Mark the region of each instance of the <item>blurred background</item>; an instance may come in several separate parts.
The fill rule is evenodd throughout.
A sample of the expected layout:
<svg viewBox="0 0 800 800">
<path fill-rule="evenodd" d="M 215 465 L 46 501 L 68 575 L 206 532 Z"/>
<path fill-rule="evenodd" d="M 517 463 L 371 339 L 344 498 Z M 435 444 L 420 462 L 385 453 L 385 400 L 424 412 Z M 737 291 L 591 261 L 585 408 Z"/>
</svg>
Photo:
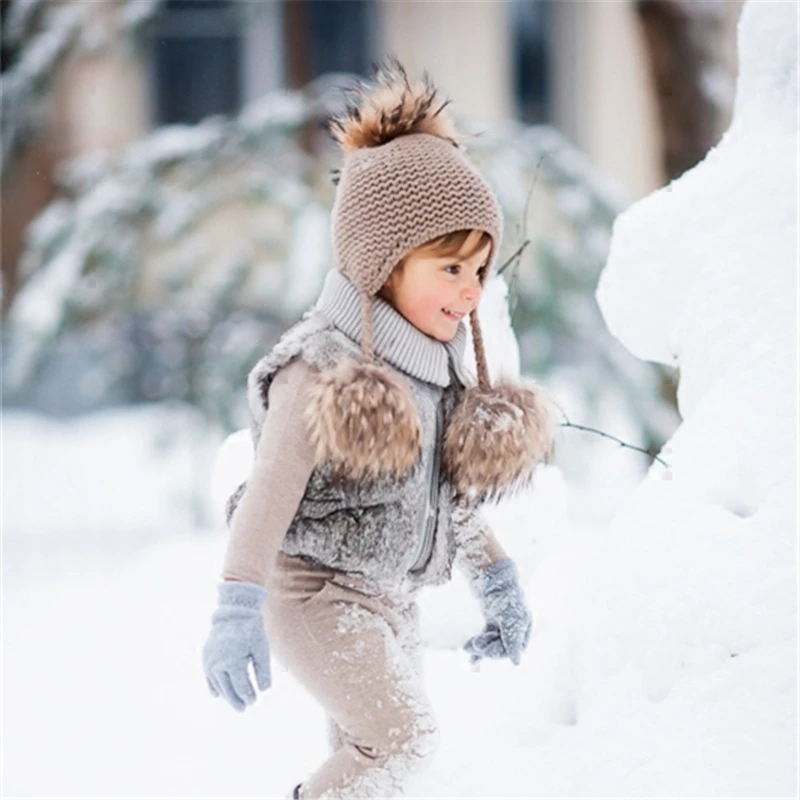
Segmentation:
<svg viewBox="0 0 800 800">
<path fill-rule="evenodd" d="M 85 542 L 113 531 L 136 538 L 158 536 L 169 530 L 221 529 L 221 507 L 209 488 L 220 442 L 247 423 L 244 389 L 247 371 L 315 299 L 331 260 L 329 217 L 337 155 L 324 124 L 345 102 L 343 90 L 370 74 L 372 64 L 391 52 L 416 76 L 426 69 L 449 98 L 460 126 L 473 136 L 471 150 L 501 199 L 506 219 L 502 280 L 508 285 L 508 317 L 518 340 L 521 369 L 555 391 L 570 423 L 593 426 L 654 453 L 677 426 L 674 372 L 633 358 L 605 329 L 594 295 L 617 213 L 701 161 L 729 124 L 736 76 L 735 34 L 742 3 L 689 0 L 417 2 L 412 0 L 2 0 L 2 342 L 4 539 L 28 553 L 34 542 Z M 577 428 L 564 428 L 558 463 L 568 483 L 587 487 L 585 514 L 610 513 L 617 498 L 651 466 L 653 458 Z"/>
</svg>

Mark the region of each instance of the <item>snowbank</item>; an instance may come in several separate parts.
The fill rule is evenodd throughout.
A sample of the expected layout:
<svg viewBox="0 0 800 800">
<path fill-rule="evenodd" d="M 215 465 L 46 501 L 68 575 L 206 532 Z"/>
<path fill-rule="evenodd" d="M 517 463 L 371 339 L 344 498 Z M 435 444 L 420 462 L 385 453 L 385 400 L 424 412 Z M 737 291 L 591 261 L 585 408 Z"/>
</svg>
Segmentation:
<svg viewBox="0 0 800 800">
<path fill-rule="evenodd" d="M 569 691 L 578 724 L 608 705 L 622 674 L 627 674 L 626 717 L 641 717 L 640 733 L 658 755 L 643 776 L 642 794 L 785 795 L 796 793 L 797 504 L 797 5 L 777 3 L 749 3 L 740 22 L 741 67 L 734 122 L 719 145 L 697 167 L 621 215 L 615 225 L 609 260 L 596 295 L 610 330 L 637 356 L 674 365 L 680 369 L 678 400 L 683 423 L 661 453 L 671 466 L 665 473 L 656 466 L 613 522 L 602 544 L 579 559 L 587 577 L 582 592 L 558 615 L 571 632 L 562 648 L 574 679 Z"/>
</svg>

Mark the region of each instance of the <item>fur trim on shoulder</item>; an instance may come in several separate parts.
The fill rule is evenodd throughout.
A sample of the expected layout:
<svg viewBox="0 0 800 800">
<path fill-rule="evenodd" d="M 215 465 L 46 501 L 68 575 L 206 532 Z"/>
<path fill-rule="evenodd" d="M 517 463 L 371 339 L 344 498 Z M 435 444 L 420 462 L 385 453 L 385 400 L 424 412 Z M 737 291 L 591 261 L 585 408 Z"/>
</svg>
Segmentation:
<svg viewBox="0 0 800 800">
<path fill-rule="evenodd" d="M 247 385 L 247 399 L 251 417 L 251 428 L 254 445 L 257 445 L 262 425 L 267 412 L 269 388 L 276 373 L 294 359 L 309 351 L 313 352 L 314 358 L 310 360 L 318 369 L 338 362 L 340 349 L 330 345 L 330 338 L 327 334 L 335 335 L 332 323 L 325 315 L 315 310 L 304 313 L 301 320 L 284 332 L 270 351 L 258 361 L 248 374 Z"/>
<path fill-rule="evenodd" d="M 351 480 L 374 479 L 387 473 L 403 477 L 415 466 L 421 453 L 421 425 L 410 388 L 405 382 L 395 377 L 387 368 L 347 359 L 333 369 L 321 371 L 310 389 L 305 415 L 310 440 L 315 450 L 318 463 L 330 462 L 336 471 Z"/>
<path fill-rule="evenodd" d="M 349 104 L 344 114 L 329 121 L 331 132 L 346 154 L 362 148 L 379 146 L 401 136 L 416 133 L 428 133 L 458 143 L 458 132 L 444 110 L 450 101 L 442 101 L 428 74 L 424 74 L 422 82 L 411 83 L 403 66 L 397 59 L 388 59 L 376 72 L 376 85 L 359 89 L 356 104 Z"/>
<path fill-rule="evenodd" d="M 556 419 L 544 390 L 531 383 L 499 382 L 491 388 L 473 387 L 465 391 L 449 422 L 444 439 L 443 460 L 458 496 L 477 502 L 494 501 L 510 496 L 530 486 L 538 462 L 552 458 L 555 447 Z"/>
<path fill-rule="evenodd" d="M 228 499 L 225 504 L 224 510 L 226 525 L 230 527 L 233 515 L 240 501 L 246 490 L 247 481 L 240 483 L 240 484 Z"/>
</svg>

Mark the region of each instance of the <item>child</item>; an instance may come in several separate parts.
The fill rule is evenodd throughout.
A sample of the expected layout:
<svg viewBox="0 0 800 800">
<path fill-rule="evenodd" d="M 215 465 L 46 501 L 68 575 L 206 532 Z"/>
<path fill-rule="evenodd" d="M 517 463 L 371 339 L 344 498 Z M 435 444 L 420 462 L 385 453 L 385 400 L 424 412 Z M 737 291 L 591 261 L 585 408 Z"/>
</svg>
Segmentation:
<svg viewBox="0 0 800 800">
<path fill-rule="evenodd" d="M 438 727 L 423 685 L 416 596 L 420 587 L 448 581 L 454 561 L 465 571 L 486 619 L 486 628 L 464 646 L 473 659 L 508 657 L 517 665 L 530 638 L 531 620 L 515 570 L 478 510 L 481 502 L 506 496 L 530 483 L 537 463 L 553 454 L 554 418 L 540 390 L 528 384 L 490 383 L 477 314 L 481 292 L 495 262 L 501 234 L 501 212 L 493 192 L 466 158 L 432 83 L 412 84 L 396 61 L 380 70 L 377 84 L 331 126 L 344 154 L 332 220 L 337 269 L 329 271 L 319 301 L 252 370 L 247 386 L 256 452 L 252 473 L 228 503 L 231 537 L 203 662 L 210 689 L 241 711 L 257 697 L 247 673 L 252 659 L 258 689 L 269 688 L 271 651 L 324 708 L 328 717 L 331 756 L 290 796 L 298 798 L 387 797 L 399 793 L 434 753 Z M 478 375 L 477 387 L 463 367 L 466 315 L 470 316 Z"/>
</svg>

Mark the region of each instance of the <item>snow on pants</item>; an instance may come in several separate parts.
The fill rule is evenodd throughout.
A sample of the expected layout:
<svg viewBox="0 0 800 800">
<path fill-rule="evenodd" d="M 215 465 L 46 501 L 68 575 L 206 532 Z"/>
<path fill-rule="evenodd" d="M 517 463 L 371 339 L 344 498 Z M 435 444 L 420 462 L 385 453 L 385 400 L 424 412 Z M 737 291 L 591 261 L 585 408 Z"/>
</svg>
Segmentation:
<svg viewBox="0 0 800 800">
<path fill-rule="evenodd" d="M 412 597 L 393 599 L 369 591 L 345 574 L 313 567 L 300 559 L 280 553 L 263 614 L 272 655 L 283 664 L 322 706 L 327 714 L 331 756 L 301 785 L 302 800 L 329 798 L 385 798 L 398 796 L 411 777 L 421 771 L 434 753 L 438 728 L 422 682 L 422 649 L 420 644 L 418 606 Z"/>
</svg>

